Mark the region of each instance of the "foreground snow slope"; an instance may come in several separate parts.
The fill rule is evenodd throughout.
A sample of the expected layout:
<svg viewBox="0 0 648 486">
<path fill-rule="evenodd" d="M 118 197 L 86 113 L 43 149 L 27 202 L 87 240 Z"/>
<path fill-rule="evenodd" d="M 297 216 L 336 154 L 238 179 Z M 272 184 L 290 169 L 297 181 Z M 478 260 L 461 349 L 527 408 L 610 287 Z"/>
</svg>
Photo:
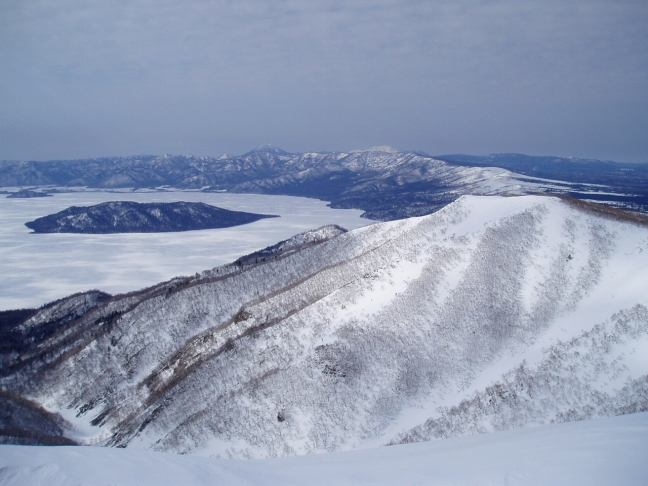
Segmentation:
<svg viewBox="0 0 648 486">
<path fill-rule="evenodd" d="M 648 463 L 645 459 L 648 442 L 648 412 L 623 416 L 553 425 L 438 441 L 389 447 L 286 458 L 247 461 L 225 460 L 182 456 L 144 451 L 87 447 L 52 447 L 0 446 L 0 486 L 144 486 L 187 485 L 286 486 L 319 485 L 378 486 L 385 485 L 412 486 L 417 485 L 508 486 L 512 485 L 541 486 L 579 485 L 598 486 L 642 486 L 648 483 Z"/>
<path fill-rule="evenodd" d="M 238 458 L 257 458 L 359 448 L 481 433 L 534 425 L 648 411 L 648 229 L 643 218 L 543 196 L 520 197 L 465 197 L 433 215 L 368 226 L 344 234 L 329 229 L 303 246 L 289 246 L 279 257 L 259 257 L 111 300 L 94 293 L 72 297 L 46 309 L 18 326 L 9 337 L 21 346 L 1 356 L 4 406 L 16 409 L 14 423 L 4 424 L 5 429 L 29 426 L 38 415 L 42 430 L 18 433 L 15 442 L 40 434 L 44 443 L 61 443 L 57 433 L 81 443 Z"/>
</svg>

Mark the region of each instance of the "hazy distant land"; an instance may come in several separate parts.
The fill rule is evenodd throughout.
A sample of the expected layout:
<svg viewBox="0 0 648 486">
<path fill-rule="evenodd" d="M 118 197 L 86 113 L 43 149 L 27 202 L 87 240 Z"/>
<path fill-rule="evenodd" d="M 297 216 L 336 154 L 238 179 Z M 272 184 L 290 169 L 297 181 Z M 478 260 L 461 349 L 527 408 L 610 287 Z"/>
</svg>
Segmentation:
<svg viewBox="0 0 648 486">
<path fill-rule="evenodd" d="M 45 192 L 34 191 L 27 189 L 23 189 L 16 192 L 12 193 L 7 196 L 9 198 L 24 198 L 22 199 L 28 198 L 49 197 L 52 195 Z"/>
</svg>

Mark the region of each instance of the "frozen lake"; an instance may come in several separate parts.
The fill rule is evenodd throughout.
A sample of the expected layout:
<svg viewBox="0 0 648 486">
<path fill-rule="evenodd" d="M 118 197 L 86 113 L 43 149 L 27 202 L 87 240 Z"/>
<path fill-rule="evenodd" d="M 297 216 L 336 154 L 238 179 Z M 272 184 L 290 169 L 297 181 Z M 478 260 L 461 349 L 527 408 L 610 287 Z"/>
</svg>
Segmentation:
<svg viewBox="0 0 648 486">
<path fill-rule="evenodd" d="M 114 294 L 138 289 L 181 275 L 188 275 L 234 261 L 239 257 L 270 245 L 304 231 L 328 224 L 335 224 L 351 229 L 370 224 L 370 220 L 359 218 L 363 211 L 330 209 L 324 201 L 297 197 L 197 192 L 130 192 L 84 191 L 69 193 L 58 193 L 51 197 L 25 199 L 0 197 L 0 310 L 35 307 L 79 291 L 98 289 Z M 125 200 L 139 202 L 170 202 L 179 201 L 202 202 L 227 209 L 282 216 L 231 228 L 171 233 L 91 235 L 73 234 L 32 234 L 23 223 L 74 206 L 87 206 L 115 200 Z"/>
</svg>

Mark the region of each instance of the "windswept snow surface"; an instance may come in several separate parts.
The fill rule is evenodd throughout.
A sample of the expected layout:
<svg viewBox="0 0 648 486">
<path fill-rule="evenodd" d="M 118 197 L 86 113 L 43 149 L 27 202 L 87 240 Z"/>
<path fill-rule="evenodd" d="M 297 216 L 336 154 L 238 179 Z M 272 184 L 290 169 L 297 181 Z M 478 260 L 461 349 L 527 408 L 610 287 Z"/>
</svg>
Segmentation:
<svg viewBox="0 0 648 486">
<path fill-rule="evenodd" d="M 260 458 L 362 448 L 486 433 L 508 429 L 648 411 L 648 227 L 619 213 L 601 214 L 589 206 L 541 196 L 507 197 L 466 196 L 433 215 L 366 226 L 249 267 L 226 266 L 93 306 L 78 296 L 41 311 L 18 328 L 26 343 L 19 354 L 4 355 L 0 386 L 67 419 L 66 436 L 85 444 L 117 446 L 227 458 Z M 69 321 L 56 321 L 64 306 L 86 306 Z M 58 332 L 40 337 L 54 322 Z"/>
<path fill-rule="evenodd" d="M 371 449 L 275 459 L 243 461 L 181 456 L 155 452 L 87 447 L 52 447 L 0 446 L 0 486 L 203 486 L 221 485 L 236 486 L 383 486 L 514 486 L 576 486 L 645 486 L 648 482 L 648 462 L 645 457 L 648 444 L 648 412 L 623 416 L 553 425 L 438 441 Z"/>
</svg>

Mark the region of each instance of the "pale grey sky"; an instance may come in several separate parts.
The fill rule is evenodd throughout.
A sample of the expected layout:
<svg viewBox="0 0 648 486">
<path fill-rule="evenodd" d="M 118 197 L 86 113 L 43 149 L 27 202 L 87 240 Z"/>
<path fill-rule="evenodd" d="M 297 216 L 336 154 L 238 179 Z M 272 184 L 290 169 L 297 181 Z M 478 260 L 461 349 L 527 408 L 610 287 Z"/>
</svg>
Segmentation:
<svg viewBox="0 0 648 486">
<path fill-rule="evenodd" d="M 4 0 L 0 5 L 0 159 L 46 159 L 170 153 L 218 156 L 223 153 L 241 154 L 261 143 L 272 143 L 290 151 L 339 151 L 387 144 L 402 150 L 423 150 L 432 154 L 514 152 L 648 162 L 648 2 L 644 0 L 488 0 L 418 1 L 412 0 L 342 1 L 250 0 L 228 1 L 188 0 L 127 1 L 69 0 Z"/>
</svg>

